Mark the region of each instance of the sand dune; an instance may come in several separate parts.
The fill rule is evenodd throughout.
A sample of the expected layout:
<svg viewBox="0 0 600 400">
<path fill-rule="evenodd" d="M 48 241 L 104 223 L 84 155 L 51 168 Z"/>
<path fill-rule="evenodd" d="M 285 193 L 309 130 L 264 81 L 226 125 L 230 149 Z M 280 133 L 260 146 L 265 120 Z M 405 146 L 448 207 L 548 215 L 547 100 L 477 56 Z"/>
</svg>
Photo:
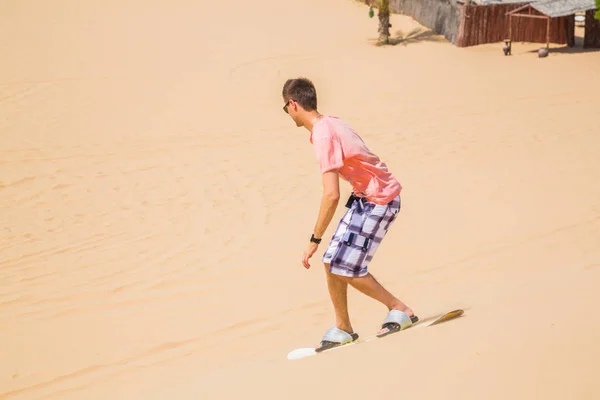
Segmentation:
<svg viewBox="0 0 600 400">
<path fill-rule="evenodd" d="M 9 0 L 0 5 L 0 250 L 0 399 L 232 399 L 240 396 L 272 399 L 407 397 L 425 399 L 594 399 L 600 396 L 598 373 L 600 318 L 593 310 L 600 300 L 600 184 L 598 105 L 600 52 L 554 52 L 545 60 L 534 55 L 537 44 L 514 44 L 512 57 L 503 57 L 499 44 L 459 50 L 438 36 L 425 34 L 394 47 L 376 48 L 377 26 L 363 4 L 346 0 L 283 2 L 104 1 L 100 2 Z M 411 330 L 377 341 L 295 362 L 285 359 L 291 349 L 314 345 L 334 320 L 318 256 L 306 272 L 300 260 L 317 216 L 321 188 L 317 165 L 307 135 L 282 112 L 281 88 L 287 77 L 308 76 L 317 84 L 320 111 L 349 121 L 403 184 L 401 217 L 378 252 L 370 270 L 424 318 L 453 308 L 465 308 L 465 317 L 433 328 Z M 350 304 L 354 327 L 363 337 L 374 333 L 385 316 L 383 307 L 351 290 Z M 394 35 L 427 31 L 405 16 L 392 16 Z"/>
</svg>

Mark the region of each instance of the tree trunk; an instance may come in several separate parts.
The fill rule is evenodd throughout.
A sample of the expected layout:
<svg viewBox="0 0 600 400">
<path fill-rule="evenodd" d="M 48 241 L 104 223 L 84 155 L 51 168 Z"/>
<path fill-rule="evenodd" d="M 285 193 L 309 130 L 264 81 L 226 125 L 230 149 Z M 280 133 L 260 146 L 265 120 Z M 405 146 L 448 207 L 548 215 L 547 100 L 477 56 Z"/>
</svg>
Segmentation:
<svg viewBox="0 0 600 400">
<path fill-rule="evenodd" d="M 379 44 L 388 44 L 390 37 L 390 21 L 389 0 L 381 0 L 378 14 L 379 22 L 379 30 L 378 28 L 379 36 Z"/>
</svg>

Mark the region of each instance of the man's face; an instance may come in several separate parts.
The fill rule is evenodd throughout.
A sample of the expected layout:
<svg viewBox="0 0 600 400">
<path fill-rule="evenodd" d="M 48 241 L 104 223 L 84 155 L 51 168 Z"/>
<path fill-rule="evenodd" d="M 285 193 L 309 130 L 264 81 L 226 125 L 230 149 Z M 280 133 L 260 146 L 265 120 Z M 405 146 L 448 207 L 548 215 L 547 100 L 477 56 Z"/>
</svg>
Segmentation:
<svg viewBox="0 0 600 400">
<path fill-rule="evenodd" d="M 290 99 L 287 100 L 284 98 L 285 103 L 283 109 L 292 119 L 295 122 L 297 127 L 301 127 L 302 125 L 299 118 L 299 106 L 294 100 Z"/>
</svg>

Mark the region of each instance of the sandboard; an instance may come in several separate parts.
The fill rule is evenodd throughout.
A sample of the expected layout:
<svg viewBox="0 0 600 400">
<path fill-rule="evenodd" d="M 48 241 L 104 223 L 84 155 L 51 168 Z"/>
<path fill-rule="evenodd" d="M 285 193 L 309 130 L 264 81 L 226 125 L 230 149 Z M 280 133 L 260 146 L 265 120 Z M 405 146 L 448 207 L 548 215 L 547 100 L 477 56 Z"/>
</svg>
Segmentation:
<svg viewBox="0 0 600 400">
<path fill-rule="evenodd" d="M 389 335 L 384 336 L 380 337 L 375 334 L 369 337 L 362 339 L 357 339 L 356 341 L 318 352 L 313 347 L 299 348 L 288 353 L 287 358 L 289 360 L 295 360 L 315 355 L 324 353 L 354 345 L 364 343 L 376 339 L 381 339 Z M 420 320 L 413 324 L 408 329 L 418 327 L 420 328 L 434 325 L 448 321 L 459 317 L 464 314 L 464 310 L 460 309 L 456 309 L 428 319 Z M 394 335 L 394 333 L 390 334 L 390 335 Z"/>
</svg>

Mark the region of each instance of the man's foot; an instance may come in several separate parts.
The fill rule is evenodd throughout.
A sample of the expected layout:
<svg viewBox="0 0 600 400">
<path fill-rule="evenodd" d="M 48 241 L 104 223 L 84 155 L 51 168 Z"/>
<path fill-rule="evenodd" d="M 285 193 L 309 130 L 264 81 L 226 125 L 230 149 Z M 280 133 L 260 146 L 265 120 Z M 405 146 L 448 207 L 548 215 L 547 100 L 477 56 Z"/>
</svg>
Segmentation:
<svg viewBox="0 0 600 400">
<path fill-rule="evenodd" d="M 405 313 L 410 317 L 414 317 L 414 313 L 412 309 L 408 307 L 403 303 L 400 302 L 389 309 L 391 310 L 396 310 L 401 311 Z"/>
<path fill-rule="evenodd" d="M 403 310 L 394 309 L 390 310 L 387 316 L 382 325 L 381 330 L 377 334 L 378 337 L 382 337 L 389 334 L 397 332 L 401 330 L 407 329 L 419 320 L 414 314 L 410 308 L 404 307 Z M 412 314 L 411 316 L 409 312 Z"/>
<path fill-rule="evenodd" d="M 357 340 L 359 336 L 357 333 L 350 333 L 335 327 L 331 328 L 326 332 L 321 340 L 320 346 L 314 351 L 318 352 L 323 351 L 331 348 L 347 344 L 353 342 Z"/>
<path fill-rule="evenodd" d="M 341 330 L 346 332 L 346 333 L 350 334 L 354 333 L 354 331 L 351 325 L 337 325 L 336 323 L 336 327 Z"/>
</svg>

